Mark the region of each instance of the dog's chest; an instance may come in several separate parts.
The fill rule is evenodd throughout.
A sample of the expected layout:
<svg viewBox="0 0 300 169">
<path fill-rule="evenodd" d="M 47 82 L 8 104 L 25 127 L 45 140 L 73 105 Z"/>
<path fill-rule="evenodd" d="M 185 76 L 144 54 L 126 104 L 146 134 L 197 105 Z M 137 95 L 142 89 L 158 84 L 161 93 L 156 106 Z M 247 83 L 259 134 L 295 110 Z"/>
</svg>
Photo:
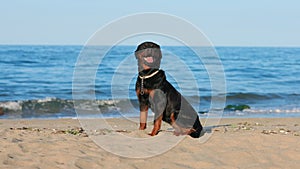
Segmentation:
<svg viewBox="0 0 300 169">
<path fill-rule="evenodd" d="M 136 86 L 137 88 L 146 89 L 162 89 L 166 80 L 166 79 L 165 75 L 163 71 L 161 71 L 159 72 L 153 76 L 149 78 L 138 77 L 137 83 Z"/>
</svg>

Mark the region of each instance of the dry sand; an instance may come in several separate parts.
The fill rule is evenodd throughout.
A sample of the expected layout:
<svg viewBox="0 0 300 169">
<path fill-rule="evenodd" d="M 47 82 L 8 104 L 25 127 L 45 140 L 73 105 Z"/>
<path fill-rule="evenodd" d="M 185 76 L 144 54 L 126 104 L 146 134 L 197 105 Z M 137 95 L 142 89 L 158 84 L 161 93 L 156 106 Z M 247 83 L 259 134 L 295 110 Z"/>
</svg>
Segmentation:
<svg viewBox="0 0 300 169">
<path fill-rule="evenodd" d="M 128 137 L 143 138 L 147 141 L 147 131 L 137 131 L 138 125 L 123 119 L 108 119 L 109 124 L 113 126 L 113 129 L 98 128 L 91 132 L 82 129 L 78 121 L 73 119 L 40 120 L 0 120 L 0 169 L 13 168 L 39 168 L 46 169 L 65 168 L 69 169 L 76 168 L 88 169 L 95 168 L 182 168 L 272 168 L 299 168 L 300 164 L 300 118 L 274 118 L 272 119 L 264 118 L 262 119 L 222 119 L 218 126 L 205 126 L 206 132 L 203 137 L 210 135 L 209 139 L 203 143 L 196 139 L 186 137 L 167 152 L 149 158 L 135 159 L 118 156 L 104 150 L 96 144 L 91 138 L 96 135 L 101 138 L 106 138 L 117 133 Z M 178 139 L 167 129 L 171 126 L 164 124 L 163 129 L 159 135 L 168 135 L 168 139 Z M 160 141 L 159 139 L 156 145 L 163 145 Z M 112 140 L 111 144 L 118 144 Z M 169 141 L 164 141 L 166 145 Z M 151 147 L 147 148 L 151 151 Z"/>
</svg>

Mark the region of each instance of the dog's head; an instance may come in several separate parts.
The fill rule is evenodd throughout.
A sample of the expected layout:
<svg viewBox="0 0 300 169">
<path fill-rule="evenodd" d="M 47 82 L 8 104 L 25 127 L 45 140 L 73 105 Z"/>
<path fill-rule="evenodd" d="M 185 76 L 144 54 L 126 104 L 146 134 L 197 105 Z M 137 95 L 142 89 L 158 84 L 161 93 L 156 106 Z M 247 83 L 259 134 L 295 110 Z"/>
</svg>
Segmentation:
<svg viewBox="0 0 300 169">
<path fill-rule="evenodd" d="M 160 47 L 158 44 L 151 42 L 144 42 L 138 46 L 135 52 L 136 59 L 138 60 L 138 66 L 139 72 L 148 69 L 159 69 L 162 56 L 161 49 L 160 51 Z"/>
</svg>

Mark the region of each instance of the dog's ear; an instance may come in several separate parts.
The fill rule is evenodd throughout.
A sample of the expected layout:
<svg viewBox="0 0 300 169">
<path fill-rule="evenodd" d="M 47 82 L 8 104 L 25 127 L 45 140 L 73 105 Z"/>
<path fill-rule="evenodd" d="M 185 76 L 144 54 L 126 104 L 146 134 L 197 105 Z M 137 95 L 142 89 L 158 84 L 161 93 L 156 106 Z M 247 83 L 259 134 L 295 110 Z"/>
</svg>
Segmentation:
<svg viewBox="0 0 300 169">
<path fill-rule="evenodd" d="M 139 59 L 140 55 L 142 54 L 144 50 L 137 50 L 139 51 L 135 51 L 135 58 L 138 59 Z"/>
</svg>

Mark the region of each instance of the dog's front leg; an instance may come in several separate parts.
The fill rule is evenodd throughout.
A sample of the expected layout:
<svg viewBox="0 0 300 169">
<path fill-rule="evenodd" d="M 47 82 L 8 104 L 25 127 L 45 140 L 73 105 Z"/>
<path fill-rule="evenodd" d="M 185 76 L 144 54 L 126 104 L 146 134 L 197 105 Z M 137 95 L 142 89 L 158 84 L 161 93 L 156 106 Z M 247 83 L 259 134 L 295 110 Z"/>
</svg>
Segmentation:
<svg viewBox="0 0 300 169">
<path fill-rule="evenodd" d="M 151 133 L 149 135 L 153 136 L 157 135 L 161 127 L 162 120 L 163 116 L 161 114 L 159 117 L 154 120 L 154 126 Z"/>
<path fill-rule="evenodd" d="M 154 126 L 152 132 L 149 134 L 152 136 L 156 135 L 159 132 L 161 125 L 163 117 L 163 113 L 165 109 L 166 105 L 166 96 L 163 91 L 159 89 L 156 89 L 152 91 L 151 90 L 149 100 L 150 102 L 152 111 L 155 113 L 154 120 Z"/>
<path fill-rule="evenodd" d="M 141 89 L 136 89 L 136 94 L 138 98 L 140 106 L 140 124 L 139 129 L 141 130 L 145 130 L 147 126 L 147 122 L 148 110 L 149 106 L 148 105 L 148 97 L 150 96 L 145 95 L 141 95 L 140 90 Z"/>
<path fill-rule="evenodd" d="M 139 130 L 145 130 L 147 126 L 147 122 L 148 110 L 147 110 L 142 111 L 141 109 L 140 114 L 140 125 Z"/>
</svg>

